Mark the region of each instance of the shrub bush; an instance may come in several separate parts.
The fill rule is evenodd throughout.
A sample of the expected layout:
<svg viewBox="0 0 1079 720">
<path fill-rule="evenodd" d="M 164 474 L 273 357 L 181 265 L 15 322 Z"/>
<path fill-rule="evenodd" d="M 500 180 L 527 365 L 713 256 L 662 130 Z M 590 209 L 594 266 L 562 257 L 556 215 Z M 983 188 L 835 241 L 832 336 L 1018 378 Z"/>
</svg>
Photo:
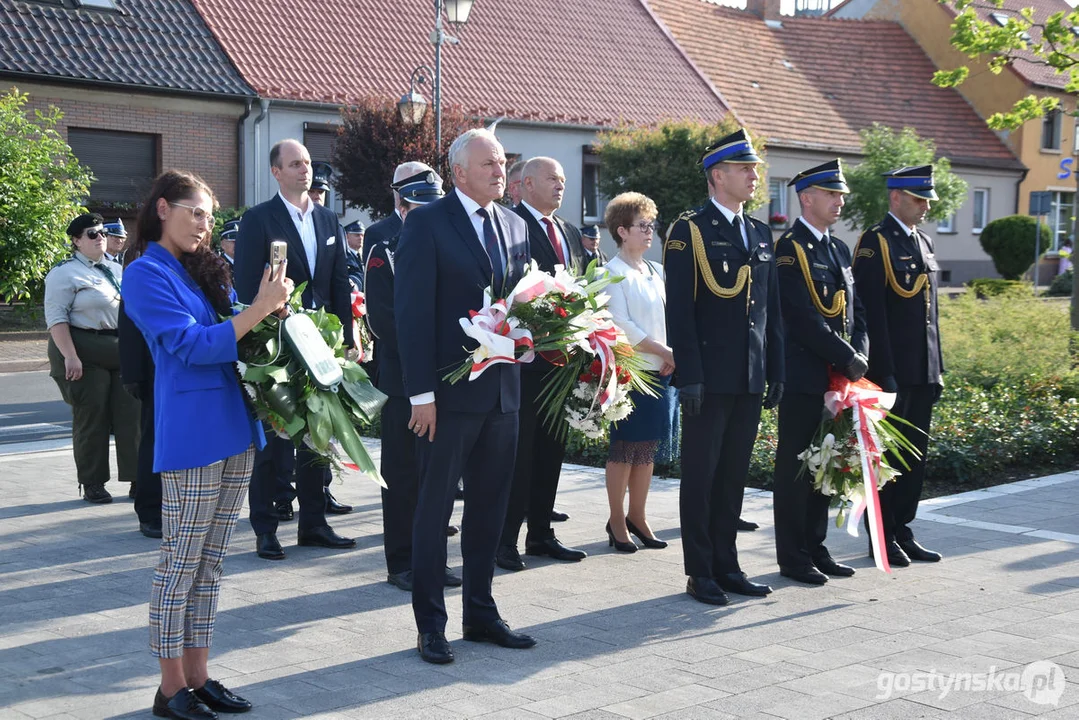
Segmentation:
<svg viewBox="0 0 1079 720">
<path fill-rule="evenodd" d="M 1012 215 L 993 220 L 987 224 L 980 234 L 980 242 L 983 249 L 992 259 L 996 270 L 1004 279 L 1017 280 L 1033 263 L 1037 230 L 1034 218 L 1023 215 Z M 1051 236 L 1048 225 L 1042 222 L 1038 255 L 1051 244 Z"/>
<path fill-rule="evenodd" d="M 1065 273 L 1059 274 L 1054 278 L 1044 295 L 1048 297 L 1071 297 L 1074 286 L 1074 269 L 1068 269 Z"/>
<path fill-rule="evenodd" d="M 967 286 L 977 297 L 982 299 L 1007 295 L 1032 295 L 1033 291 L 1031 284 L 1018 280 L 1009 280 L 998 278 L 979 278 L 968 281 Z"/>
</svg>

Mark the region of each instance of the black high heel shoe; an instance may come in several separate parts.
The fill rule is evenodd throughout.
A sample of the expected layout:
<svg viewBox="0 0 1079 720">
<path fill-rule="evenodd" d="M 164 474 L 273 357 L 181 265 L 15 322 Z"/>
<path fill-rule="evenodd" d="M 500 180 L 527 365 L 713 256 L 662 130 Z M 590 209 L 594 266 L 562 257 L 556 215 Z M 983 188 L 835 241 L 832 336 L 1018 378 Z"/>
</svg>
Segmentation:
<svg viewBox="0 0 1079 720">
<path fill-rule="evenodd" d="M 626 522 L 628 531 L 639 539 L 646 548 L 655 549 L 662 549 L 667 547 L 668 543 L 657 538 L 649 538 L 627 518 Z"/>
<path fill-rule="evenodd" d="M 632 553 L 636 552 L 639 548 L 632 540 L 625 542 L 619 541 L 614 535 L 610 525 L 610 522 L 608 521 L 605 528 L 609 541 L 609 547 L 614 547 L 618 552 Z"/>
</svg>

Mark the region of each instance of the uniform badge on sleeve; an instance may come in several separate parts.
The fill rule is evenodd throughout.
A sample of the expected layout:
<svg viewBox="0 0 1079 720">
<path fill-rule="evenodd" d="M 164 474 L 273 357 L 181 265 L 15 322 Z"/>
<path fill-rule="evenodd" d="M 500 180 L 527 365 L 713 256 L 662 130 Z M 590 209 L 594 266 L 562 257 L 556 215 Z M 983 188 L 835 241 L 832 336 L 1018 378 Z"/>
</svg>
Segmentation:
<svg viewBox="0 0 1079 720">
<path fill-rule="evenodd" d="M 684 250 L 688 246 L 684 241 L 676 240 L 672 240 L 667 243 L 667 247 L 669 250 L 680 251 Z"/>
</svg>

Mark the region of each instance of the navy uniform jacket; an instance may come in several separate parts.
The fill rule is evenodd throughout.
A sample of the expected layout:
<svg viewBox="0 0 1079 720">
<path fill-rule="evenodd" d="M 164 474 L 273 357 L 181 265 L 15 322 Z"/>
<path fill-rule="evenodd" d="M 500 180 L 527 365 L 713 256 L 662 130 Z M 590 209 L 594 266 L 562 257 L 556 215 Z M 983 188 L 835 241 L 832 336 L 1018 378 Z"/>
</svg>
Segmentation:
<svg viewBox="0 0 1079 720">
<path fill-rule="evenodd" d="M 399 235 L 403 223 L 398 213 L 393 211 L 390 215 L 372 224 L 366 229 L 362 263 L 365 268 L 374 246 L 383 241 Z"/>
<path fill-rule="evenodd" d="M 353 251 L 346 246 L 346 259 L 347 273 L 350 280 L 354 283 L 357 290 L 362 291 L 365 283 L 364 276 L 364 267 L 361 263 L 360 254 Z"/>
<path fill-rule="evenodd" d="M 831 236 L 832 254 L 802 222 L 798 220 L 777 242 L 776 253 L 785 338 L 786 374 L 786 392 L 822 394 L 828 390 L 830 369 L 841 371 L 849 365 L 857 352 L 869 357 L 869 345 L 864 308 L 855 290 L 853 274 L 851 270 L 851 252 L 845 243 Z M 841 290 L 844 300 L 842 307 L 835 298 Z"/>
<path fill-rule="evenodd" d="M 930 238 L 918 230 L 909 238 L 890 213 L 884 221 L 866 230 L 855 249 L 853 270 L 858 294 L 865 308 L 871 350 L 867 378 L 879 384 L 884 378 L 893 377 L 899 386 L 941 384 L 943 365 L 939 341 L 937 293 L 937 266 Z"/>
<path fill-rule="evenodd" d="M 438 409 L 460 412 L 517 412 L 520 402 L 520 365 L 495 364 L 474 381 L 465 378 L 452 386 L 441 378 L 468 358 L 476 343 L 465 335 L 458 321 L 484 305 L 483 289 L 492 284 L 492 265 L 455 191 L 445 197 L 410 211 L 401 233 L 396 255 L 394 299 L 399 353 L 402 361 L 405 390 L 409 397 L 435 391 Z M 529 255 L 526 224 L 515 214 L 495 203 L 492 217 L 507 264 L 505 287 L 510 290 L 523 276 Z"/>
<path fill-rule="evenodd" d="M 379 390 L 391 397 L 406 397 L 400 355 L 398 348 L 396 322 L 394 307 L 394 267 L 399 235 L 376 244 L 371 248 L 364 277 L 364 288 L 368 325 L 377 340 L 378 370 L 374 383 Z"/>
<path fill-rule="evenodd" d="M 353 346 L 351 299 L 345 254 L 346 240 L 336 214 L 332 210 L 316 205 L 313 212 L 316 243 L 316 262 L 315 273 L 312 279 L 305 249 L 284 201 L 277 195 L 253 207 L 244 213 L 237 238 L 234 268 L 234 286 L 240 303 L 250 304 L 257 293 L 265 267 L 270 262 L 270 243 L 281 239 L 288 242 L 286 275 L 296 284 L 308 283 L 302 297 L 303 306 L 310 309 L 325 308 L 339 317 L 342 323 L 345 345 Z"/>
<path fill-rule="evenodd" d="M 710 201 L 703 206 L 683 214 L 672 227 L 664 248 L 667 300 L 666 312 L 668 341 L 673 351 L 676 366 L 675 387 L 704 383 L 706 392 L 728 394 L 764 394 L 767 383 L 783 382 L 785 376 L 782 321 L 778 283 L 770 229 L 759 220 L 746 216 L 750 251 L 746 250 L 740 234 Z M 720 297 L 709 287 L 712 283 L 724 294 L 737 285 L 740 273 L 748 273 L 749 291 L 744 287 L 733 297 Z M 700 231 L 699 246 L 696 250 L 691 229 L 695 226 Z"/>
</svg>

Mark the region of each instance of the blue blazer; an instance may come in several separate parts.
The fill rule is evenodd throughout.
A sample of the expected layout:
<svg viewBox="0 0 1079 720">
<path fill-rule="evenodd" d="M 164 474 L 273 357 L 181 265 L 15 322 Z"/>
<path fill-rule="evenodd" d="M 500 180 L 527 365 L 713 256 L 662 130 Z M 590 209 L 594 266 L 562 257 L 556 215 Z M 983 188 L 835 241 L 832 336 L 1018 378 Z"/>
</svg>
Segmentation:
<svg viewBox="0 0 1079 720">
<path fill-rule="evenodd" d="M 483 289 L 492 284 L 493 267 L 455 191 L 441 199 L 410 211 L 403 225 L 396 254 L 394 298 L 398 344 L 407 396 L 435 391 L 437 408 L 460 412 L 517 412 L 520 402 L 520 365 L 495 364 L 473 382 L 466 378 L 451 386 L 440 378 L 466 360 L 476 343 L 465 335 L 458 321 L 483 305 Z M 507 262 L 506 287 L 511 288 L 522 278 L 529 256 L 527 227 L 521 218 L 495 204 L 494 221 Z"/>
<path fill-rule="evenodd" d="M 247 409 L 235 372 L 238 348 L 231 322 L 221 322 L 202 291 L 178 261 L 156 242 L 150 242 L 145 253 L 125 270 L 122 294 L 126 312 L 145 337 L 156 367 L 154 386 L 154 415 L 155 431 L 154 472 L 203 467 L 245 451 L 253 442 L 260 450 L 265 444 L 262 426 Z"/>
</svg>

